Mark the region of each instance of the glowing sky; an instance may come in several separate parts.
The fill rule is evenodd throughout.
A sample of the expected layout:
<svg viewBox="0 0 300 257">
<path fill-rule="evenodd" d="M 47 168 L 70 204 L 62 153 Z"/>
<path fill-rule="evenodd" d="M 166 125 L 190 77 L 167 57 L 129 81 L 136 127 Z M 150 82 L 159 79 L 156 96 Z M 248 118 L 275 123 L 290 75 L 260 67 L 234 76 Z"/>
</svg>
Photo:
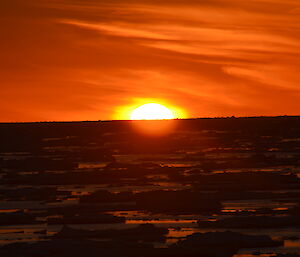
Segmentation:
<svg viewBox="0 0 300 257">
<path fill-rule="evenodd" d="M 300 0 L 294 0 L 159 0 L 0 0 L 0 74 L 1 82 L 0 121 L 96 120 L 118 118 L 115 110 L 121 106 L 128 106 L 144 98 L 158 99 L 185 110 L 189 117 L 217 116 L 288 115 L 300 115 Z"/>
</svg>

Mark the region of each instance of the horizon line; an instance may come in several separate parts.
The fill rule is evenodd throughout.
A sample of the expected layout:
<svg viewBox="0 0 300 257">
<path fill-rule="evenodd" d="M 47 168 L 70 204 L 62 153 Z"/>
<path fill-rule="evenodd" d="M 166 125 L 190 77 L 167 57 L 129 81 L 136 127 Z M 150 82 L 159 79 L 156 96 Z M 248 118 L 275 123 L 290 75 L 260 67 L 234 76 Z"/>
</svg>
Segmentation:
<svg viewBox="0 0 300 257">
<path fill-rule="evenodd" d="M 183 118 L 167 119 L 139 120 L 129 120 L 131 119 L 125 120 L 117 120 L 119 119 L 111 120 L 80 120 L 60 121 L 19 121 L 15 122 L 11 121 L 5 122 L 0 122 L 0 125 L 5 124 L 24 124 L 45 123 L 71 123 L 92 122 L 125 122 L 146 121 L 157 121 L 186 120 L 191 120 L 212 119 L 233 119 L 254 118 L 300 118 L 300 115 L 279 115 L 269 116 L 265 115 L 257 116 L 236 116 L 232 115 L 234 116 L 219 116 L 211 117 Z"/>
</svg>

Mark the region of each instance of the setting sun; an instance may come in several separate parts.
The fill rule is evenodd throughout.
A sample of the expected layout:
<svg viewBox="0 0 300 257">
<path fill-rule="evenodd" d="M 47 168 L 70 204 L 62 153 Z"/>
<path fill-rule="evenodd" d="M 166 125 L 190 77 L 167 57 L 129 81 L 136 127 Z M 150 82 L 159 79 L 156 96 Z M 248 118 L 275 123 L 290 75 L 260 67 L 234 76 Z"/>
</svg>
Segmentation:
<svg viewBox="0 0 300 257">
<path fill-rule="evenodd" d="M 155 120 L 170 119 L 174 119 L 175 117 L 172 111 L 166 107 L 160 104 L 152 103 L 148 103 L 150 104 L 145 104 L 139 107 L 132 111 L 131 116 L 130 115 L 131 120 Z"/>
</svg>

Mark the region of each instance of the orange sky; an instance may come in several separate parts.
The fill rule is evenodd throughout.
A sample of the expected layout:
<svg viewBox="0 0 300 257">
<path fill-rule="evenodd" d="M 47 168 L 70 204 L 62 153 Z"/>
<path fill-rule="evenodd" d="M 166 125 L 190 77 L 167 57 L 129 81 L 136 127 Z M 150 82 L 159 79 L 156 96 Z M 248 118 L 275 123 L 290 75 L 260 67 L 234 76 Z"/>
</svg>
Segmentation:
<svg viewBox="0 0 300 257">
<path fill-rule="evenodd" d="M 185 110 L 188 117 L 275 115 L 300 115 L 300 0 L 169 0 L 163 1 L 153 0 L 4 0 L 0 2 L 0 47 L 1 51 L 0 64 L 1 92 L 0 111 L 0 121 L 37 121 L 114 119 L 119 107 L 132 105 L 144 98 L 156 99 Z"/>
</svg>

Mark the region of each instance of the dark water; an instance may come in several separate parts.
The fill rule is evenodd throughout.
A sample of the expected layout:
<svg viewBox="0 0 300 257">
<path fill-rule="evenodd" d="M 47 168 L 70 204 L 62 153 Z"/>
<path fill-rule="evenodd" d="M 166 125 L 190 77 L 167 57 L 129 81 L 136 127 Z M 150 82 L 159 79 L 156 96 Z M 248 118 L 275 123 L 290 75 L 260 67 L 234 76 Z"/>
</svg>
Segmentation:
<svg viewBox="0 0 300 257">
<path fill-rule="evenodd" d="M 49 256 L 94 256 L 88 251 L 109 256 L 138 256 L 142 253 L 151 256 L 211 256 L 254 255 L 271 256 L 289 253 L 300 254 L 300 117 L 279 117 L 275 118 L 244 118 L 184 120 L 173 121 L 172 129 L 166 133 L 153 135 L 142 133 L 134 128 L 134 122 L 93 122 L 69 123 L 0 124 L 0 162 L 1 166 L 0 205 L 0 256 L 34 256 L 46 251 Z M 267 235 L 268 241 L 257 237 L 242 239 L 242 235 Z M 155 125 L 159 126 L 169 121 L 157 121 Z M 226 238 L 232 238 L 232 243 L 227 243 Z M 107 249 L 113 250 L 108 254 Z M 25 244 L 12 244 L 16 242 Z"/>
</svg>

